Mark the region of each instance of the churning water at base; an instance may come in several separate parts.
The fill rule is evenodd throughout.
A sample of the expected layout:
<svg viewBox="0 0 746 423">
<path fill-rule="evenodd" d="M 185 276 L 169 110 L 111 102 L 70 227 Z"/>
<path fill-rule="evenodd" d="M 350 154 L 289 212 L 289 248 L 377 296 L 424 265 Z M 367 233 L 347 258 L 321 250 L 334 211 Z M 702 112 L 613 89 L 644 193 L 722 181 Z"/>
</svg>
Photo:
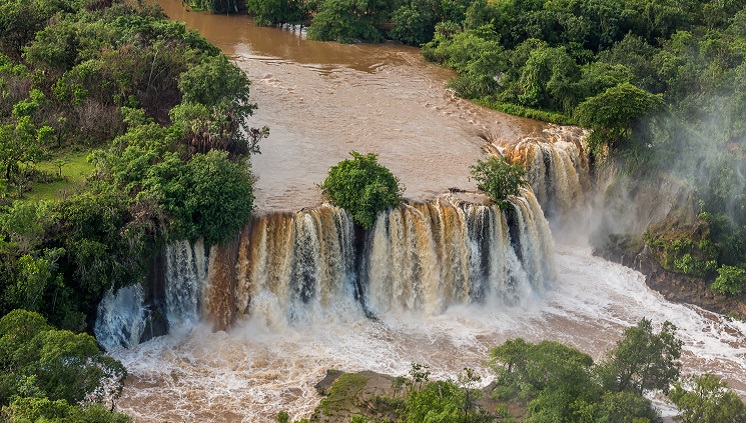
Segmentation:
<svg viewBox="0 0 746 423">
<path fill-rule="evenodd" d="M 230 332 L 212 332 L 208 326 L 199 326 L 188 335 L 170 335 L 149 341 L 130 350 L 117 350 L 112 354 L 127 366 L 130 376 L 118 408 L 129 413 L 141 422 L 192 421 L 271 422 L 278 411 L 287 409 L 294 418 L 308 416 L 320 400 L 313 387 L 329 367 L 347 371 L 370 370 L 397 375 L 406 374 L 412 361 L 429 364 L 437 377 L 453 376 L 468 365 L 489 378 L 489 370 L 483 365 L 488 349 L 514 337 L 521 337 L 534 342 L 549 338 L 572 345 L 598 358 L 613 345 L 625 328 L 645 317 L 657 325 L 668 319 L 678 326 L 678 335 L 685 343 L 683 358 L 685 373 L 713 372 L 725 378 L 743 395 L 746 390 L 746 348 L 742 346 L 746 327 L 745 323 L 729 321 L 694 307 L 668 303 L 646 288 L 642 274 L 592 256 L 588 247 L 559 245 L 556 257 L 558 280 L 542 295 L 510 307 L 491 304 L 453 305 L 440 314 L 402 313 L 383 314 L 378 321 L 352 316 L 344 321 L 328 321 L 294 325 L 279 332 L 258 319 L 241 320 Z"/>
<path fill-rule="evenodd" d="M 98 308 L 96 323 L 94 329 L 94 333 L 98 341 L 105 349 L 110 350 L 120 347 L 130 348 L 136 346 L 140 340 L 146 325 L 147 310 L 143 305 L 145 298 L 143 289 L 139 284 L 120 289 L 115 296 L 110 290 L 103 298 Z"/>
</svg>

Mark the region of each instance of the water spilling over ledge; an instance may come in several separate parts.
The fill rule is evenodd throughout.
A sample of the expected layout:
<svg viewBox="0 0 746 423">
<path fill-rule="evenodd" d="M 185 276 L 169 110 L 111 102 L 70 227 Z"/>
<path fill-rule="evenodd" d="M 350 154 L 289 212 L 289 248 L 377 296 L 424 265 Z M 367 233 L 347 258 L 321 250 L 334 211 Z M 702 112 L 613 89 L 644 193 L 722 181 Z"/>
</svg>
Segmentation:
<svg viewBox="0 0 746 423">
<path fill-rule="evenodd" d="M 170 330 L 187 331 L 202 319 L 211 323 L 216 330 L 227 330 L 239 319 L 251 319 L 278 330 L 298 322 L 310 322 L 407 312 L 436 315 L 453 305 L 480 304 L 513 305 L 544 291 L 547 282 L 554 277 L 552 238 L 538 202 L 530 189 L 524 189 L 522 195 L 511 199 L 512 207 L 504 211 L 494 206 L 469 203 L 450 197 L 442 197 L 432 202 L 401 206 L 380 214 L 373 228 L 368 233 L 355 227 L 348 212 L 331 207 L 256 217 L 232 243 L 207 249 L 200 243 L 176 242 L 165 247 L 163 288 L 166 297 L 147 306 L 163 305 Z M 102 302 L 97 332 L 103 346 L 131 346 L 132 333 L 122 334 L 122 328 L 145 326 L 146 313 L 133 313 L 130 309 L 145 309 L 143 304 L 122 307 L 122 296 L 132 296 L 128 290 Z M 126 315 L 117 318 L 117 310 Z"/>
<path fill-rule="evenodd" d="M 587 133 L 579 128 L 571 127 L 548 126 L 538 133 L 527 135 L 513 142 L 493 142 L 490 150 L 497 150 L 512 162 L 522 165 L 526 171 L 526 180 L 531 185 L 546 216 L 551 220 L 565 216 L 585 206 L 593 193 L 589 157 L 584 143 Z"/>
</svg>

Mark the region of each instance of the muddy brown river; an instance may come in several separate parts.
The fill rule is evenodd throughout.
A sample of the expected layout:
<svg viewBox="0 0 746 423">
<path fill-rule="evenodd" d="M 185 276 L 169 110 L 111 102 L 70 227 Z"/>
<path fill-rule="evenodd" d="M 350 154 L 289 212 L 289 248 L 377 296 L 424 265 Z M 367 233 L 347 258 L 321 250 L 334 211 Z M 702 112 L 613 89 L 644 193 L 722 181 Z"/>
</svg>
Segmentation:
<svg viewBox="0 0 746 423">
<path fill-rule="evenodd" d="M 262 153 L 252 158 L 253 169 L 259 177 L 256 186 L 256 207 L 261 211 L 295 210 L 320 204 L 321 197 L 317 187 L 324 179 L 329 168 L 349 156 L 351 149 L 363 153 L 373 152 L 380 155 L 379 161 L 390 169 L 406 187 L 405 197 L 414 200 L 430 198 L 451 188 L 474 189 L 474 184 L 468 180 L 468 167 L 483 157 L 481 133 L 510 141 L 543 126 L 533 121 L 489 111 L 452 96 L 443 85 L 454 76 L 453 72 L 425 62 L 417 49 L 393 44 L 368 44 L 348 45 L 307 40 L 297 31 L 257 27 L 245 16 L 213 15 L 186 11 L 179 1 L 160 0 L 170 18 L 185 22 L 223 50 L 247 73 L 252 83 L 251 98 L 260 106 L 251 121 L 254 126 L 270 126 L 271 136 L 261 144 Z"/>
</svg>

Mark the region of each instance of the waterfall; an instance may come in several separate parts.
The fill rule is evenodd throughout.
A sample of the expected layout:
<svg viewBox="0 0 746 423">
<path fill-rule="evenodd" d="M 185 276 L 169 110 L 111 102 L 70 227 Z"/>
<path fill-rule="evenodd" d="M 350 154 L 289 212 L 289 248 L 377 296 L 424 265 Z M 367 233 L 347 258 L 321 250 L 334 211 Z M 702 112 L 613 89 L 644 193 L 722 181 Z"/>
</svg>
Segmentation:
<svg viewBox="0 0 746 423">
<path fill-rule="evenodd" d="M 530 190 L 525 188 L 521 197 L 511 198 L 512 208 L 504 213 L 496 206 L 464 203 L 444 198 L 432 203 L 402 206 L 380 216 L 372 230 L 366 256 L 369 304 L 376 313 L 391 311 L 421 311 L 428 314 L 438 314 L 448 305 L 475 303 L 500 303 L 514 304 L 543 289 L 545 281 L 554 276 L 551 235 L 538 203 Z"/>
<path fill-rule="evenodd" d="M 238 254 L 236 296 L 236 312 L 258 319 L 273 327 L 281 327 L 293 321 L 307 321 L 347 310 L 354 301 L 354 266 L 355 256 L 353 223 L 349 214 L 341 210 L 330 207 L 322 207 L 315 210 L 306 210 L 293 214 L 278 214 L 255 218 L 250 229 L 242 234 Z"/>
<path fill-rule="evenodd" d="M 164 248 L 165 311 L 170 331 L 186 331 L 201 321 L 209 322 L 215 330 L 227 330 L 239 319 L 247 319 L 276 330 L 298 323 L 345 319 L 396 312 L 414 312 L 432 315 L 442 313 L 448 306 L 462 304 L 513 305 L 543 290 L 546 282 L 554 277 L 551 234 L 539 204 L 530 188 L 523 188 L 520 196 L 510 198 L 510 207 L 504 211 L 493 205 L 478 205 L 447 197 L 420 204 L 406 204 L 381 213 L 370 231 L 357 233 L 350 214 L 343 210 L 327 206 L 312 210 L 255 217 L 230 243 L 208 249 L 201 243 L 175 242 Z M 127 316 L 137 314 L 143 300 L 141 289 L 135 293 L 124 291 L 102 303 L 99 314 L 101 338 L 109 340 L 106 345 L 129 345 L 139 337 L 128 319 L 125 324 L 110 316 L 110 309 L 120 309 Z M 108 332 L 123 332 L 119 339 Z"/>
<path fill-rule="evenodd" d="M 582 142 L 585 134 L 571 128 L 557 127 L 542 134 L 523 137 L 516 142 L 503 148 L 502 152 L 511 162 L 520 164 L 526 169 L 526 180 L 531 185 L 540 204 L 548 218 L 562 217 L 586 204 L 591 189 L 591 181 L 589 161 Z"/>
<path fill-rule="evenodd" d="M 199 321 L 201 317 L 200 308 L 202 296 L 208 273 L 208 257 L 205 252 L 205 248 L 201 240 L 192 245 L 187 241 L 178 241 L 168 245 L 165 249 L 166 270 L 165 275 L 166 313 L 170 330 L 189 329 Z"/>
<path fill-rule="evenodd" d="M 109 350 L 119 347 L 131 348 L 139 343 L 146 325 L 146 317 L 147 311 L 143 304 L 145 295 L 140 284 L 119 289 L 116 293 L 109 291 L 103 298 L 98 307 L 94 333 L 98 341 L 105 349 Z"/>
</svg>

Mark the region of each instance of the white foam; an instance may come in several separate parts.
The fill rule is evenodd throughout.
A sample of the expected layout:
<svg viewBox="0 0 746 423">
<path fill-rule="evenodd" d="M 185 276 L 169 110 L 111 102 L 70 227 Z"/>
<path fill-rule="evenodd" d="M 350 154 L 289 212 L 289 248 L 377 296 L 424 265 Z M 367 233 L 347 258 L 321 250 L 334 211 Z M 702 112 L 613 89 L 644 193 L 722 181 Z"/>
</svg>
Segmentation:
<svg viewBox="0 0 746 423">
<path fill-rule="evenodd" d="M 548 338 L 574 346 L 600 359 L 620 336 L 624 328 L 635 324 L 644 316 L 657 325 L 668 319 L 679 328 L 677 334 L 685 342 L 684 373 L 710 371 L 723 377 L 743 391 L 738 381 L 746 380 L 744 337 L 746 324 L 726 320 L 694 307 L 668 303 L 645 286 L 642 275 L 629 269 L 591 256 L 588 248 L 559 244 L 556 257 L 559 277 L 545 294 L 513 307 L 496 304 L 453 306 L 436 316 L 408 313 L 386 314 L 377 322 L 360 317 L 351 317 L 345 321 L 317 321 L 306 325 L 299 323 L 278 331 L 258 321 L 243 322 L 230 332 L 210 333 L 208 328 L 199 326 L 186 337 L 168 336 L 152 340 L 131 350 L 114 352 L 114 356 L 123 361 L 132 375 L 119 406 L 141 422 L 170 420 L 203 421 L 269 421 L 281 410 L 287 410 L 293 418 L 308 417 L 320 400 L 313 387 L 329 367 L 349 371 L 369 370 L 396 375 L 406 375 L 412 361 L 430 365 L 434 377 L 453 377 L 466 366 L 474 368 L 487 379 L 491 373 L 485 363 L 488 350 L 510 338 L 521 337 L 533 342 Z M 671 407 L 662 410 L 671 415 Z"/>
</svg>

